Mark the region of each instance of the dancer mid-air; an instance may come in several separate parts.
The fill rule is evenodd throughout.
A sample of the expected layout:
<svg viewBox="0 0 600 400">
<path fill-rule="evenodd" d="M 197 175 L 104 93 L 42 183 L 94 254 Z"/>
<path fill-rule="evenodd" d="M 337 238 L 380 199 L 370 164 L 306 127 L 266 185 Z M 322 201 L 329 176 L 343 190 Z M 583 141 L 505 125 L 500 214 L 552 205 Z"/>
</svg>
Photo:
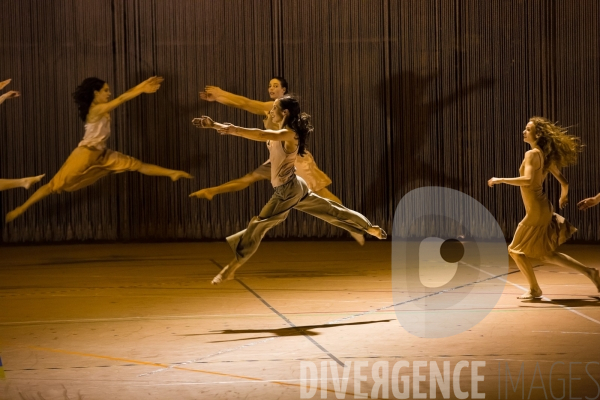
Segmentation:
<svg viewBox="0 0 600 400">
<path fill-rule="evenodd" d="M 520 168 L 520 178 L 492 178 L 487 182 L 490 187 L 503 183 L 520 187 L 527 215 L 519 224 L 508 252 L 528 281 L 530 290 L 517 298 L 525 300 L 542 297 L 542 291 L 536 279 L 532 265 L 528 258 L 536 258 L 548 263 L 575 269 L 590 279 L 600 292 L 600 275 L 598 270 L 587 267 L 569 256 L 555 251 L 557 247 L 571 237 L 576 230 L 563 217 L 554 213 L 552 204 L 543 190 L 543 183 L 549 172 L 561 183 L 560 209 L 568 203 L 568 182 L 560 172 L 560 168 L 576 163 L 578 154 L 581 148 L 577 138 L 568 134 L 565 128 L 561 127 L 542 117 L 531 117 L 523 133 L 523 140 L 532 147 L 526 154 Z"/>
<path fill-rule="evenodd" d="M 192 122 L 197 128 L 212 128 L 223 134 L 233 135 L 252 140 L 266 142 L 270 155 L 271 166 L 270 179 L 275 192 L 258 216 L 252 218 L 246 229 L 226 238 L 235 255 L 234 259 L 213 279 L 212 283 L 216 284 L 233 279 L 235 273 L 256 251 L 267 231 L 285 220 L 292 208 L 299 210 L 319 218 L 331 224 L 360 235 L 367 233 L 384 240 L 387 234 L 379 226 L 374 226 L 361 214 L 349 209 L 334 201 L 322 197 L 309 189 L 303 179 L 295 175 L 295 164 L 297 156 L 304 154 L 306 141 L 313 128 L 310 124 L 310 115 L 301 112 L 299 102 L 291 96 L 284 96 L 273 103 L 268 123 L 275 123 L 280 128 L 264 130 L 217 123 L 208 117 L 195 118 Z"/>
<path fill-rule="evenodd" d="M 207 101 L 215 101 L 228 106 L 239 108 L 262 117 L 265 129 L 277 129 L 277 126 L 268 126 L 270 120 L 264 117 L 270 112 L 275 100 L 289 93 L 287 81 L 281 77 L 275 77 L 270 80 L 268 90 L 271 100 L 264 102 L 249 99 L 223 90 L 215 86 L 206 86 L 204 92 L 200 92 L 200 98 Z M 341 200 L 326 188 L 331 184 L 331 180 L 324 172 L 319 169 L 309 151 L 305 150 L 304 156 L 296 159 L 296 174 L 304 179 L 310 189 L 321 196 L 342 204 Z M 204 189 L 191 194 L 192 197 L 204 198 L 211 200 L 215 195 L 242 190 L 256 182 L 270 179 L 270 171 L 269 160 L 253 171 L 240 178 L 230 181 L 218 186 Z"/>
<path fill-rule="evenodd" d="M 42 174 L 42 175 L 17 179 L 0 179 L 0 191 L 15 188 L 21 187 L 27 189 L 32 185 L 40 181 L 46 174 Z M 8 91 L 0 96 L 0 105 L 7 99 L 19 97 L 20 93 L 17 91 Z M 11 79 L 9 79 L 0 82 L 0 90 L 7 86 L 11 81 Z"/>
<path fill-rule="evenodd" d="M 188 172 L 168 169 L 154 165 L 144 163 L 134 158 L 106 148 L 106 143 L 110 135 L 110 112 L 123 103 L 134 98 L 143 93 L 155 93 L 164 79 L 160 77 L 151 77 L 114 99 L 109 101 L 111 93 L 107 83 L 97 78 L 86 78 L 73 94 L 74 99 L 78 106 L 80 118 L 85 122 L 85 136 L 78 146 L 70 155 L 57 173 L 48 184 L 41 187 L 21 206 L 7 214 L 5 222 L 10 222 L 26 211 L 30 206 L 51 194 L 65 191 L 72 192 L 92 184 L 103 177 L 110 174 L 128 171 L 135 171 L 147 175 L 168 177 L 175 181 L 181 178 L 193 178 Z"/>
<path fill-rule="evenodd" d="M 266 102 L 254 100 L 225 91 L 215 86 L 206 86 L 204 92 L 200 92 L 200 98 L 207 101 L 215 101 L 225 105 L 237 108 L 262 116 L 265 129 L 278 129 L 277 125 L 273 126 L 268 117 L 274 101 L 288 93 L 288 83 L 284 77 L 273 77 L 269 83 L 268 90 L 271 100 Z M 304 155 L 296 159 L 296 174 L 304 179 L 309 189 L 316 193 L 320 196 L 342 204 L 341 200 L 326 188 L 331 184 L 331 179 L 318 167 L 311 153 L 306 149 Z M 214 195 L 243 190 L 254 183 L 263 180 L 270 180 L 270 160 L 268 160 L 253 171 L 240 178 L 235 179 L 215 187 L 206 188 L 193 193 L 189 197 L 205 198 L 211 201 Z M 362 246 L 365 242 L 364 235 L 350 232 L 351 236 Z"/>
</svg>

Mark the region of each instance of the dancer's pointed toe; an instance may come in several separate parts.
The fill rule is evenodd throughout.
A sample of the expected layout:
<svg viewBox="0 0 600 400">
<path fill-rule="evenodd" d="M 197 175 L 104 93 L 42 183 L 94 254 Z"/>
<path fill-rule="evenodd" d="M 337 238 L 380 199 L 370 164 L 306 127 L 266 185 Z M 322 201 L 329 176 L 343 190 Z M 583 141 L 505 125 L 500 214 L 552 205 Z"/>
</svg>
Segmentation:
<svg viewBox="0 0 600 400">
<path fill-rule="evenodd" d="M 198 199 L 202 199 L 202 198 L 206 199 L 210 201 L 212 200 L 214 196 L 209 189 L 202 189 L 189 195 L 189 197 L 194 197 Z"/>
<path fill-rule="evenodd" d="M 374 225 L 366 230 L 371 235 L 376 237 L 381 240 L 385 240 L 387 237 L 387 233 L 380 227 L 376 225 Z"/>
<path fill-rule="evenodd" d="M 215 276 L 211 282 L 212 285 L 217 285 L 225 281 L 232 280 L 234 279 L 234 275 L 235 271 L 229 264 L 222 269 L 220 273 Z"/>
</svg>

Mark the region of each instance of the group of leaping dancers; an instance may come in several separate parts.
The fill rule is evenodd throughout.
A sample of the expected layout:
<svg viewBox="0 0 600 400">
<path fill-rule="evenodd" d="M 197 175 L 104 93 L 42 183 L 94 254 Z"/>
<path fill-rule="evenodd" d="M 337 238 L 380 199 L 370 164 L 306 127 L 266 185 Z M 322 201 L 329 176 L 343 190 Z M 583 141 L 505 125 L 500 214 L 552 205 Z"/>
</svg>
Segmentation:
<svg viewBox="0 0 600 400">
<path fill-rule="evenodd" d="M 207 86 L 200 94 L 201 99 L 243 109 L 263 117 L 264 129 L 239 127 L 228 123 L 217 123 L 207 116 L 192 119 L 193 125 L 198 128 L 216 130 L 219 134 L 237 136 L 251 140 L 265 142 L 269 151 L 269 159 L 255 170 L 242 177 L 223 184 L 194 192 L 189 196 L 211 200 L 215 195 L 241 190 L 260 180 L 269 179 L 274 189 L 274 194 L 257 216 L 251 219 L 247 228 L 226 238 L 235 256 L 212 280 L 212 285 L 235 278 L 235 273 L 257 250 L 264 235 L 272 228 L 285 220 L 292 208 L 307 213 L 348 231 L 359 244 L 365 244 L 365 233 L 384 240 L 387 236 L 386 232 L 359 213 L 343 206 L 341 200 L 326 188 L 332 181 L 317 166 L 312 156 L 306 148 L 308 138 L 313 131 L 311 116 L 301 110 L 298 99 L 288 93 L 288 84 L 283 77 L 274 77 L 269 83 L 268 89 L 271 101 L 263 102 L 230 93 L 214 86 Z M 488 182 L 490 187 L 503 183 L 520 187 L 527 214 L 519 225 L 507 250 L 528 281 L 530 288 L 520 299 L 540 298 L 542 293 L 535 276 L 530 258 L 575 269 L 589 278 L 600 292 L 600 272 L 596 269 L 587 267 L 555 249 L 577 231 L 564 218 L 553 212 L 553 207 L 543 189 L 543 183 L 550 172 L 560 182 L 562 190 L 559 204 L 562 209 L 568 202 L 568 182 L 560 172 L 560 168 L 576 163 L 581 147 L 577 138 L 568 134 L 566 129 L 542 117 L 532 117 L 523 132 L 523 140 L 531 146 L 520 167 L 520 176 L 515 178 L 491 178 Z M 136 171 L 146 175 L 170 177 L 174 182 L 181 178 L 193 179 L 189 173 L 149 164 L 107 148 L 106 143 L 110 136 L 110 112 L 123 103 L 143 93 L 155 93 L 164 79 L 155 75 L 112 100 L 109 85 L 99 78 L 86 78 L 73 94 L 81 118 L 85 123 L 85 137 L 72 152 L 55 176 L 46 184 L 41 187 L 23 204 L 6 215 L 6 223 L 12 222 L 35 203 L 52 193 L 71 192 L 90 185 L 108 174 Z M 44 175 L 18 179 L 0 179 L 0 190 L 19 187 L 28 188 L 42 179 Z M 578 202 L 579 208 L 583 210 L 600 203 L 600 194 Z M 18 92 L 10 91 L 0 96 L 0 104 L 7 99 L 18 97 Z M 10 83 L 10 79 L 0 83 L 0 90 Z"/>
</svg>

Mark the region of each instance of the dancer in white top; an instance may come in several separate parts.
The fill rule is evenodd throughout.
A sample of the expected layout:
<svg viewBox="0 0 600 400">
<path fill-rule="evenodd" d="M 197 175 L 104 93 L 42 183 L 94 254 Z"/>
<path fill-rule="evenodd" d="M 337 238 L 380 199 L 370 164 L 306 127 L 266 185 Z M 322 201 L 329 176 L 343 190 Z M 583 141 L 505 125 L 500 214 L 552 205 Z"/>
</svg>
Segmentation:
<svg viewBox="0 0 600 400">
<path fill-rule="evenodd" d="M 322 197 L 310 190 L 302 178 L 295 175 L 295 165 L 297 156 L 303 156 L 307 139 L 313 128 L 308 114 L 301 113 L 298 101 L 289 95 L 274 101 L 270 114 L 271 121 L 280 128 L 272 130 L 264 130 L 238 127 L 233 125 L 216 123 L 208 117 L 197 118 L 192 121 L 196 127 L 216 129 L 219 133 L 239 136 L 252 140 L 267 142 L 271 163 L 271 172 L 270 176 L 275 192 L 258 216 L 251 219 L 247 229 L 226 238 L 235 255 L 234 259 L 213 279 L 212 283 L 217 284 L 234 278 L 235 271 L 243 265 L 256 251 L 267 231 L 285 220 L 292 208 L 302 211 L 348 231 L 362 235 L 366 233 L 384 240 L 387 236 L 384 230 L 371 224 L 368 219 L 358 212 L 351 210 L 334 201 Z"/>
<path fill-rule="evenodd" d="M 7 214 L 6 222 L 12 221 L 24 212 L 32 205 L 50 194 L 65 191 L 72 192 L 92 184 L 103 177 L 110 174 L 128 171 L 136 171 L 146 175 L 159 176 L 165 176 L 175 181 L 181 178 L 193 178 L 188 172 L 168 169 L 158 166 L 144 163 L 132 157 L 111 150 L 106 147 L 106 142 L 110 136 L 110 112 L 123 103 L 134 98 L 143 93 L 155 93 L 164 79 L 160 77 L 151 77 L 113 100 L 109 100 L 111 93 L 107 83 L 97 78 L 86 78 L 73 94 L 75 101 L 78 105 L 80 118 L 85 122 L 85 136 L 78 146 L 71 154 L 51 181 L 37 190 L 24 204 Z"/>
<path fill-rule="evenodd" d="M 46 174 L 42 174 L 42 175 L 17 179 L 0 179 L 0 191 L 15 188 L 21 187 L 27 189 L 32 185 L 40 181 Z M 20 93 L 17 91 L 8 91 L 0 96 L 0 105 L 7 99 L 15 98 L 20 96 Z M 11 81 L 11 79 L 9 79 L 0 82 L 0 90 L 7 86 Z"/>
</svg>

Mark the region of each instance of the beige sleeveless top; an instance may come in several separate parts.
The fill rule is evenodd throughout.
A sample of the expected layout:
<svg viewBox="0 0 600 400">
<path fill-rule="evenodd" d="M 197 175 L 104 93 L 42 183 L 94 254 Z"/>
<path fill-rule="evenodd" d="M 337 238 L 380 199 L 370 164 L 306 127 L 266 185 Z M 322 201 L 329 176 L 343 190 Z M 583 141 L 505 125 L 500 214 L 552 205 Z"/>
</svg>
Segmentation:
<svg viewBox="0 0 600 400">
<path fill-rule="evenodd" d="M 267 141 L 267 146 L 270 152 L 271 170 L 271 182 L 273 187 L 278 187 L 288 182 L 294 175 L 296 170 L 294 165 L 295 163 L 298 151 L 298 145 L 292 153 L 287 153 L 285 149 L 285 142 L 281 141 Z"/>
</svg>

